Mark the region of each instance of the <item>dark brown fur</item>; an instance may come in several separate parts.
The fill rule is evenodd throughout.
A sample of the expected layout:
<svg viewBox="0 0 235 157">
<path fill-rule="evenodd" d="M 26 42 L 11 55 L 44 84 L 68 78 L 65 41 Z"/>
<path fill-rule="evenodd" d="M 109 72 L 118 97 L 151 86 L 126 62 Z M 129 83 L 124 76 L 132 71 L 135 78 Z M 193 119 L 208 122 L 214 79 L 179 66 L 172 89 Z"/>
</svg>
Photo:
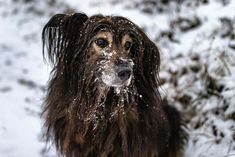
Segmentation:
<svg viewBox="0 0 235 157">
<path fill-rule="evenodd" d="M 54 65 L 51 79 L 49 84 L 47 97 L 45 101 L 43 116 L 45 116 L 45 134 L 48 140 L 52 140 L 60 154 L 69 157 L 174 157 L 181 157 L 184 140 L 186 139 L 185 133 L 182 128 L 180 116 L 178 111 L 164 103 L 161 99 L 158 90 L 158 75 L 160 60 L 159 52 L 155 45 L 145 34 L 140 28 L 126 18 L 115 16 L 110 16 L 96 15 L 89 18 L 84 14 L 78 13 L 72 14 L 58 14 L 52 17 L 50 21 L 44 27 L 42 36 L 43 42 L 43 47 L 47 48 L 49 61 Z M 103 87 L 99 81 L 94 81 L 98 75 L 98 63 L 103 57 L 89 51 L 90 39 L 97 33 L 97 29 L 101 29 L 105 27 L 114 33 L 117 38 L 123 34 L 128 33 L 132 37 L 133 43 L 129 57 L 133 59 L 134 63 L 133 73 L 134 79 L 128 87 L 125 87 L 127 92 L 115 93 L 114 87 Z"/>
</svg>

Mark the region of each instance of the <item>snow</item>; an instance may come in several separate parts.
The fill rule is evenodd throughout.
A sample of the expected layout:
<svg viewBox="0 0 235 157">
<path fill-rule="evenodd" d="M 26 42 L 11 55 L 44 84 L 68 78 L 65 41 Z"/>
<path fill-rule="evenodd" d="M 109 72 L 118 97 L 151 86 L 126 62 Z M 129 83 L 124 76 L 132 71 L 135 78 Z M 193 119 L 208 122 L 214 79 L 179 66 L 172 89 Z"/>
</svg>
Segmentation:
<svg viewBox="0 0 235 157">
<path fill-rule="evenodd" d="M 40 116 L 42 103 L 45 95 L 45 91 L 47 82 L 51 68 L 43 62 L 41 42 L 41 33 L 42 29 L 45 24 L 53 14 L 64 12 L 67 10 L 72 10 L 84 12 L 90 16 L 99 13 L 107 15 L 118 15 L 125 16 L 144 29 L 149 37 L 155 41 L 161 52 L 161 63 L 160 78 L 165 81 L 160 88 L 162 96 L 165 97 L 185 115 L 190 136 L 185 152 L 185 157 L 235 157 L 235 55 L 234 51 L 235 19 L 235 1 L 229 0 L 224 1 L 214 0 L 210 0 L 206 5 L 201 1 L 195 1 L 191 0 L 179 2 L 172 1 L 167 6 L 163 6 L 163 11 L 158 11 L 152 5 L 153 13 L 144 12 L 145 6 L 141 4 L 141 0 L 132 0 L 128 1 L 120 0 L 89 0 L 85 1 L 73 0 L 58 1 L 22 0 L 0 0 L 0 76 L 0 100 L 1 104 L 0 117 L 0 157 L 38 157 L 45 156 L 50 157 L 57 156 L 53 148 L 50 152 L 45 150 L 46 143 L 42 140 L 41 130 L 43 123 Z M 184 19 L 196 20 L 196 16 L 201 21 L 193 28 L 188 27 L 189 23 Z M 168 32 L 172 36 L 166 35 Z"/>
</svg>

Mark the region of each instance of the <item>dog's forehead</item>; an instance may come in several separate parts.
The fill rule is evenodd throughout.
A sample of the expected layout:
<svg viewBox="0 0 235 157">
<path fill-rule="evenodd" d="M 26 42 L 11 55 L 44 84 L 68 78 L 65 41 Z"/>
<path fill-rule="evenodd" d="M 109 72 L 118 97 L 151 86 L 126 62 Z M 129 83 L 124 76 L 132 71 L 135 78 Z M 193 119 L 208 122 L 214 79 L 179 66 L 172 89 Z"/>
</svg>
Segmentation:
<svg viewBox="0 0 235 157">
<path fill-rule="evenodd" d="M 127 19 L 122 17 L 112 16 L 104 16 L 104 17 L 96 19 L 93 16 L 90 20 L 90 24 L 91 24 L 93 28 L 92 27 L 93 32 L 105 31 L 109 31 L 116 35 L 121 34 L 123 34 L 127 32 L 132 30 L 134 26 L 134 25 L 131 21 Z"/>
<path fill-rule="evenodd" d="M 104 31 L 104 30 L 100 31 L 96 34 L 96 36 L 94 37 L 99 38 L 105 38 L 112 41 L 113 40 L 115 39 L 112 39 L 117 37 L 119 38 L 123 41 L 129 41 L 131 42 L 132 40 L 129 34 L 127 33 L 121 34 L 121 36 L 116 34 L 115 33 L 115 32 L 107 30 Z"/>
</svg>

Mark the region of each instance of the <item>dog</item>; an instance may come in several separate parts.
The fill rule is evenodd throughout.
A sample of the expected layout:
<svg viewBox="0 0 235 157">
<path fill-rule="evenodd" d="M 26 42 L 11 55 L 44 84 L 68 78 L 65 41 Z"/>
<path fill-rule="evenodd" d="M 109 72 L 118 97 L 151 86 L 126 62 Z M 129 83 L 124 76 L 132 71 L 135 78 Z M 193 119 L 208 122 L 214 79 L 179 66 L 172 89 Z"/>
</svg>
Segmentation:
<svg viewBox="0 0 235 157">
<path fill-rule="evenodd" d="M 53 141 L 58 151 L 59 155 L 67 157 L 182 157 L 184 144 L 187 138 L 179 112 L 161 99 L 158 89 L 159 85 L 158 77 L 160 61 L 160 56 L 159 51 L 155 44 L 149 39 L 141 28 L 126 18 L 119 16 L 112 16 L 96 15 L 89 17 L 83 13 L 72 13 L 70 14 L 57 14 L 53 16 L 45 26 L 42 33 L 43 49 L 44 58 L 52 64 L 53 68 L 47 91 L 47 94 L 43 108 L 43 116 L 45 117 L 44 132 L 45 136 L 48 141 Z"/>
</svg>

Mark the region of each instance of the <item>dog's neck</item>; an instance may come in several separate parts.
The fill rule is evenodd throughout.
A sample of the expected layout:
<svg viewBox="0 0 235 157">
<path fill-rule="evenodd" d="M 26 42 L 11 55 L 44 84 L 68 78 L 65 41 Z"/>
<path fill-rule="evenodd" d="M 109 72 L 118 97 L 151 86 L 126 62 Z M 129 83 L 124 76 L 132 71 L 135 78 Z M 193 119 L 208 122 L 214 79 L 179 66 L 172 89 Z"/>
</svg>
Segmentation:
<svg viewBox="0 0 235 157">
<path fill-rule="evenodd" d="M 80 97 L 78 101 L 76 103 L 83 108 L 87 108 L 83 110 L 86 112 L 81 112 L 82 119 L 86 119 L 89 120 L 94 121 L 98 119 L 100 120 L 104 118 L 107 119 L 107 118 L 111 120 L 112 119 L 119 114 L 123 115 L 128 113 L 131 108 L 135 108 L 135 106 L 139 100 L 137 100 L 142 98 L 142 94 L 138 94 L 136 87 L 132 85 L 131 85 L 127 87 L 117 87 L 97 86 L 93 88 L 89 88 L 93 90 L 89 91 L 86 91 L 87 96 Z"/>
</svg>

